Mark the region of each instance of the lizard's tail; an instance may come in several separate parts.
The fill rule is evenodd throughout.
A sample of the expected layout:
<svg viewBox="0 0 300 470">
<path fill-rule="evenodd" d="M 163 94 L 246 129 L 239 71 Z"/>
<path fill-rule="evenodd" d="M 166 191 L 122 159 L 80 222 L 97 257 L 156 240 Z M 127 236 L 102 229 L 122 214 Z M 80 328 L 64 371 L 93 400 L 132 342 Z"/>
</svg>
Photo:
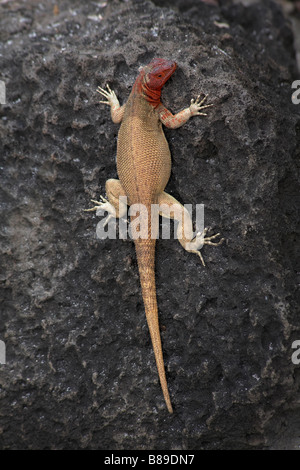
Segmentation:
<svg viewBox="0 0 300 470">
<path fill-rule="evenodd" d="M 135 245 L 139 270 L 140 280 L 146 316 L 151 338 L 159 376 L 164 398 L 169 412 L 173 413 L 172 407 L 168 390 L 165 372 L 162 349 L 158 318 L 158 312 L 156 295 L 155 274 L 154 268 L 155 260 L 155 239 L 135 239 Z"/>
</svg>

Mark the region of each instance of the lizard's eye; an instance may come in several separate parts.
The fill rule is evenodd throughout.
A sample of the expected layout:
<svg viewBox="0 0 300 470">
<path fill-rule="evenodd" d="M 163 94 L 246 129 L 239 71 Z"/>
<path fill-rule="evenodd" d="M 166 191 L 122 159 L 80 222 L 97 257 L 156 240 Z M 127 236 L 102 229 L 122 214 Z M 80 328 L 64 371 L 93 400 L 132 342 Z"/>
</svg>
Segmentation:
<svg viewBox="0 0 300 470">
<path fill-rule="evenodd" d="M 159 73 L 158 78 L 161 78 L 162 76 L 162 74 L 160 74 Z"/>
</svg>

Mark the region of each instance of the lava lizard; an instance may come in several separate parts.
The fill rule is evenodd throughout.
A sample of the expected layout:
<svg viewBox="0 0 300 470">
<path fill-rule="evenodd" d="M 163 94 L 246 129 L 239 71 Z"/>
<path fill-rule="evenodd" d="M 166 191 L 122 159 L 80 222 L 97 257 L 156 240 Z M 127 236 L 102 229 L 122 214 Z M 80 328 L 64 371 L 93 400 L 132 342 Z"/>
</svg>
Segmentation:
<svg viewBox="0 0 300 470">
<path fill-rule="evenodd" d="M 189 107 L 174 115 L 164 107 L 160 99 L 162 87 L 175 71 L 177 67 L 176 62 L 157 58 L 141 69 L 126 104 L 120 105 L 115 93 L 108 85 L 106 90 L 98 87 L 97 91 L 108 100 L 99 102 L 110 105 L 112 122 L 121 124 L 118 135 L 117 150 L 117 170 L 119 179 L 109 179 L 106 183 L 107 200 L 102 197 L 100 202 L 92 200 L 96 205 L 89 211 L 101 208 L 108 211 L 110 217 L 124 217 L 127 213 L 127 205 L 142 204 L 150 215 L 152 204 L 159 204 L 159 215 L 178 220 L 177 237 L 181 244 L 187 251 L 198 254 L 203 264 L 203 259 L 199 250 L 205 244 L 218 246 L 223 240 L 212 242 L 219 234 L 206 238 L 207 228 L 193 236 L 192 220 L 187 210 L 175 199 L 164 191 L 171 173 L 171 159 L 169 147 L 162 129 L 162 122 L 166 127 L 174 129 L 180 127 L 193 116 L 206 114 L 200 111 L 213 105 L 204 105 L 207 95 L 200 101 L 200 94 L 196 100 L 192 99 Z M 154 267 L 155 263 L 155 247 L 158 224 L 148 217 L 146 225 L 146 236 L 134 240 L 146 317 L 150 333 L 163 395 L 169 412 L 173 412 L 166 379 L 159 327 Z M 127 204 L 119 199 L 120 195 L 127 198 Z M 131 216 L 132 222 L 137 216 Z"/>
</svg>

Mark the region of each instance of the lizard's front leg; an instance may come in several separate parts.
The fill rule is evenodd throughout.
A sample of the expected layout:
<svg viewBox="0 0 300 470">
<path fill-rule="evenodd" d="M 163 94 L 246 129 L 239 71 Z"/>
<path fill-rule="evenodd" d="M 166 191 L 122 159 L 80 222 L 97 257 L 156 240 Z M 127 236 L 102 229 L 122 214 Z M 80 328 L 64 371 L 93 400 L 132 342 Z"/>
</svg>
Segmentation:
<svg viewBox="0 0 300 470">
<path fill-rule="evenodd" d="M 200 116 L 205 116 L 208 114 L 200 112 L 207 108 L 213 106 L 213 104 L 204 105 L 208 95 L 205 95 L 201 101 L 200 99 L 201 95 L 198 95 L 196 99 L 191 99 L 191 103 L 189 107 L 181 111 L 174 115 L 166 108 L 161 104 L 157 108 L 159 114 L 159 118 L 166 127 L 174 129 L 180 127 L 184 124 L 193 116 L 202 115 Z"/>
<path fill-rule="evenodd" d="M 121 106 L 120 105 L 119 101 L 114 91 L 110 89 L 109 85 L 108 84 L 106 85 L 107 89 L 107 90 L 103 89 L 99 86 L 97 89 L 98 94 L 99 93 L 107 99 L 107 101 L 102 101 L 101 99 L 100 103 L 108 104 L 111 108 L 111 117 L 114 123 L 120 123 L 122 120 L 124 113 L 125 105 Z"/>
</svg>

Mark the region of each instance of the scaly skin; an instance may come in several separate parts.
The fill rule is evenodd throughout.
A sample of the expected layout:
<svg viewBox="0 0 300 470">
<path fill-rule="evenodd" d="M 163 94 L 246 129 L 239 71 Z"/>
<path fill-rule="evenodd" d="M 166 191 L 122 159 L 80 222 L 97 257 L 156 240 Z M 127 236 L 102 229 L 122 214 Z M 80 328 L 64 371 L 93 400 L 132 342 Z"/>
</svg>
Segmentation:
<svg viewBox="0 0 300 470">
<path fill-rule="evenodd" d="M 114 123 L 122 123 L 118 134 L 117 157 L 117 168 L 119 180 L 107 180 L 106 187 L 108 201 L 102 198 L 102 202 L 93 201 L 98 205 L 88 210 L 95 210 L 101 207 L 107 210 L 111 216 L 120 217 L 126 214 L 127 208 L 124 204 L 119 204 L 119 196 L 127 196 L 129 205 L 142 203 L 150 214 L 151 204 L 163 204 L 172 209 L 171 215 L 161 208 L 160 215 L 182 221 L 178 228 L 178 238 L 183 247 L 188 251 L 199 255 L 203 264 L 203 259 L 199 250 L 204 244 L 219 245 L 223 240 L 217 243 L 210 241 L 220 234 L 209 237 L 205 237 L 207 229 L 193 239 L 192 221 L 182 205 L 171 196 L 164 192 L 171 170 L 171 158 L 169 148 L 162 129 L 162 123 L 168 127 L 175 128 L 180 127 L 191 117 L 197 115 L 207 115 L 200 111 L 212 105 L 203 105 L 206 97 L 201 101 L 199 95 L 196 100 L 191 100 L 191 106 L 173 116 L 162 104 L 160 100 L 162 87 L 174 72 L 177 66 L 175 62 L 162 59 L 153 59 L 147 66 L 142 69 L 134 85 L 127 103 L 121 107 L 115 93 L 107 86 L 107 90 L 99 87 L 97 91 L 104 96 L 108 101 L 100 101 L 111 106 L 111 116 Z M 155 244 L 156 240 L 152 235 L 157 233 L 158 226 L 152 227 L 149 215 L 147 226 L 147 233 L 145 239 L 139 238 L 135 240 L 135 245 L 144 305 L 161 385 L 166 404 L 170 414 L 173 411 L 167 386 L 159 327 L 154 268 L 155 262 Z M 186 217 L 183 226 L 182 214 Z M 135 216 L 130 217 L 134 222 Z M 183 233 L 179 232 L 182 228 Z"/>
</svg>

